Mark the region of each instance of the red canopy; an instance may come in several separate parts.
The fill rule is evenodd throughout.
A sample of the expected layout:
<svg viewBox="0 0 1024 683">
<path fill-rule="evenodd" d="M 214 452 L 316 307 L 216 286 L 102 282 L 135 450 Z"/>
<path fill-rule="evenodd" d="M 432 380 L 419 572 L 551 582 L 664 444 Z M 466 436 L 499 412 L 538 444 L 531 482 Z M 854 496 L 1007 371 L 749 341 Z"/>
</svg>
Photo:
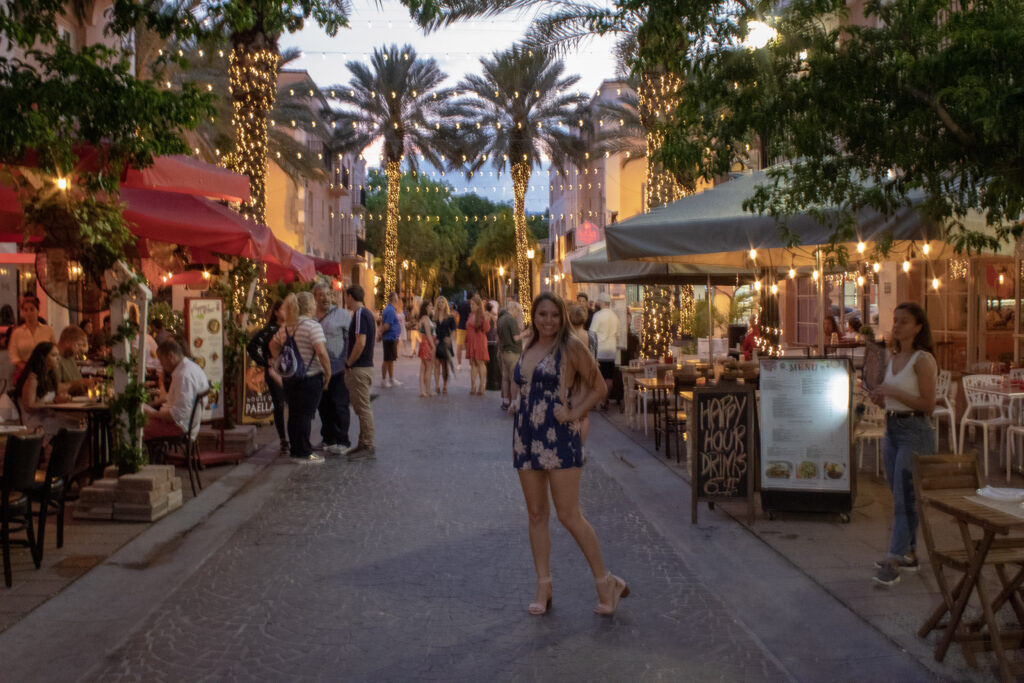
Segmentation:
<svg viewBox="0 0 1024 683">
<path fill-rule="evenodd" d="M 128 168 L 120 187 L 156 189 L 168 192 L 195 195 L 229 201 L 241 202 L 250 200 L 249 177 L 184 155 L 155 156 L 152 165 L 145 169 Z"/>
<path fill-rule="evenodd" d="M 313 259 L 315 266 L 317 272 L 328 275 L 335 278 L 342 278 L 343 276 L 341 264 L 337 262 L 326 259 L 315 257 Z"/>
</svg>

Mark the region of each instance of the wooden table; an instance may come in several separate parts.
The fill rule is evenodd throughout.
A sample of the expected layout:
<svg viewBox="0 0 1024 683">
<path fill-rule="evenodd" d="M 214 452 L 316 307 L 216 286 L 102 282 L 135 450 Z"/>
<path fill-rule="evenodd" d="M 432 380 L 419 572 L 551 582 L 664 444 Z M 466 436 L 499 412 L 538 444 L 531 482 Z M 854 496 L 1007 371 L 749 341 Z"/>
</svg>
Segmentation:
<svg viewBox="0 0 1024 683">
<path fill-rule="evenodd" d="M 981 571 L 998 536 L 1008 537 L 1010 533 L 1024 531 L 1024 511 L 1015 504 L 999 509 L 972 499 L 977 493 L 970 489 L 924 492 L 922 503 L 956 519 L 969 566 L 960 583 L 952 592 L 954 600 L 949 609 L 949 622 L 936 648 L 935 659 L 941 662 L 954 639 L 964 644 L 981 642 L 995 653 L 1003 681 L 1015 680 L 1004 648 L 1008 638 L 1013 635 L 1019 644 L 1022 633 L 1019 629 L 1011 633 L 1000 629 L 996 615 L 1006 602 L 1016 598 L 1017 591 L 1024 580 L 1024 570 L 1020 570 L 1010 582 L 1000 575 L 1004 588 L 992 599 L 981 580 Z M 967 629 L 962 628 L 961 622 L 967 602 L 975 590 L 982 608 L 984 622 Z M 947 606 L 945 599 L 925 625 L 929 630 L 940 620 Z M 1024 536 L 1017 547 L 1011 540 L 1001 538 L 997 544 L 1000 551 L 1015 548 L 1024 548 Z M 971 536 L 972 527 L 983 532 L 980 540 Z M 988 627 L 987 636 L 978 632 L 981 627 Z M 1003 509 L 1020 511 L 1020 515 L 1011 514 Z M 1018 622 L 1024 619 L 1024 615 L 1017 611 Z"/>
<path fill-rule="evenodd" d="M 642 377 L 647 372 L 651 372 L 650 368 L 654 368 L 653 372 L 660 377 L 670 370 L 676 368 L 674 364 L 661 363 L 636 366 L 620 365 L 618 368 L 623 379 L 623 407 L 627 420 L 627 424 L 633 429 L 637 429 L 637 391 L 636 380 Z"/>
<path fill-rule="evenodd" d="M 74 400 L 70 402 L 50 404 L 47 408 L 59 412 L 81 415 L 85 416 L 87 423 L 87 441 L 89 445 L 89 474 L 91 481 L 102 477 L 104 468 L 111 463 L 110 444 L 110 412 L 109 407 L 106 403 L 99 401 L 86 401 Z"/>
</svg>

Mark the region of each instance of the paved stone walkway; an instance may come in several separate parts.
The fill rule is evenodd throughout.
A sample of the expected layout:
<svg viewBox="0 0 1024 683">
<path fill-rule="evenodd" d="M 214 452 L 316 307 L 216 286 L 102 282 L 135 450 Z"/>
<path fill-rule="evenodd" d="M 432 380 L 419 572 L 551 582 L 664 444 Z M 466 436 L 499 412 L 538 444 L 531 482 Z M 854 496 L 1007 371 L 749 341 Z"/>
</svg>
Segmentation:
<svg viewBox="0 0 1024 683">
<path fill-rule="evenodd" d="M 365 681 L 434 680 L 786 680 L 790 678 L 690 571 L 629 500 L 619 485 L 598 466 L 586 468 L 582 494 L 586 513 L 600 535 L 608 565 L 629 580 L 633 592 L 613 619 L 592 614 L 596 599 L 587 566 L 570 536 L 553 520 L 554 610 L 544 618 L 530 617 L 525 610 L 534 586 L 522 498 L 509 458 L 510 420 L 499 412 L 492 396 L 473 400 L 457 388 L 448 398 L 417 399 L 410 384 L 385 391 L 376 403 L 378 461 L 351 465 L 335 457 L 322 466 L 294 466 L 295 472 L 251 520 L 89 677 L 98 680 L 275 680 L 320 679 Z"/>
</svg>

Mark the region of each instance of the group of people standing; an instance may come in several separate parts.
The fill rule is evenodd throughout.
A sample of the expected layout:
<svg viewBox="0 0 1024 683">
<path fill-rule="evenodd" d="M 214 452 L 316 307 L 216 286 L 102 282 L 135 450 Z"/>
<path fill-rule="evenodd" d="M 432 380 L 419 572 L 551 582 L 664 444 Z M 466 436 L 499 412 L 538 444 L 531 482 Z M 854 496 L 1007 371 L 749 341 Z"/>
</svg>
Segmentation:
<svg viewBox="0 0 1024 683">
<path fill-rule="evenodd" d="M 247 349 L 253 360 L 264 368 L 264 377 L 273 402 L 274 420 L 283 453 L 287 453 L 295 463 L 323 463 L 324 457 L 315 452 L 311 439 L 312 422 L 316 414 L 320 414 L 322 442 L 317 448 L 331 455 L 344 455 L 351 461 L 375 458 L 373 413 L 370 403 L 374 345 L 377 338 L 375 317 L 364 305 L 364 289 L 359 285 L 350 285 L 345 292 L 345 309 L 334 304 L 332 288 L 320 283 L 310 292 L 293 293 L 272 305 L 267 324 L 252 338 Z M 290 370 L 285 377 L 277 360 L 284 354 L 297 354 L 301 371 Z M 356 414 L 360 425 L 358 441 L 354 447 L 349 443 L 350 407 Z"/>
</svg>

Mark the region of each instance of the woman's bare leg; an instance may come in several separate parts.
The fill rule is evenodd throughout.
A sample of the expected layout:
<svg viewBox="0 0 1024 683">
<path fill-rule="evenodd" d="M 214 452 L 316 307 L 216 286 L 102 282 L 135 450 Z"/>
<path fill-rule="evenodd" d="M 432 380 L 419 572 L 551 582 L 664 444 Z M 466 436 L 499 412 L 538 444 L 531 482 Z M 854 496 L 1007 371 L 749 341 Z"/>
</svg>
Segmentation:
<svg viewBox="0 0 1024 683">
<path fill-rule="evenodd" d="M 585 556 L 595 579 L 606 577 L 607 569 L 603 562 L 598 540 L 592 527 L 583 515 L 579 502 L 579 489 L 582 468 L 569 468 L 549 471 L 551 493 L 558 519 L 574 538 Z"/>
<path fill-rule="evenodd" d="M 548 473 L 543 471 L 527 470 L 519 470 L 518 473 L 526 504 L 529 523 L 529 536 L 532 554 L 538 580 L 550 577 L 550 549 L 551 545 L 549 523 L 550 512 L 548 491 L 549 487 Z M 536 602 L 546 602 L 549 585 L 538 586 Z"/>
</svg>

